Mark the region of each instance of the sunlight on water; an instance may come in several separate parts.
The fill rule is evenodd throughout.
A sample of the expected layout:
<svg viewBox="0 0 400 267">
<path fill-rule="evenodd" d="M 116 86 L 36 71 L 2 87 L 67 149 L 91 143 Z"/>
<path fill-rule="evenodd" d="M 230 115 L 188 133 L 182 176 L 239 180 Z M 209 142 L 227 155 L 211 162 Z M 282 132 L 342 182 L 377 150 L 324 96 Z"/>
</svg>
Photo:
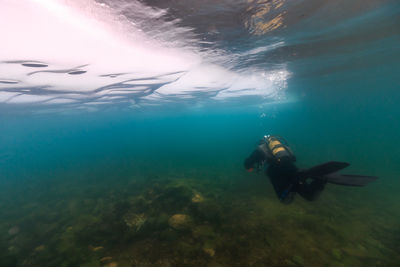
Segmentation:
<svg viewBox="0 0 400 267">
<path fill-rule="evenodd" d="M 160 40 L 160 34 L 150 30 L 146 34 L 138 25 L 143 24 L 145 17 L 136 22 L 118 16 L 106 5 L 88 1 L 58 1 L 34 0 L 17 2 L 8 0 L 3 4 L 0 15 L 2 24 L 11 26 L 2 28 L 0 34 L 8 38 L 0 58 L 1 77 L 0 96 L 3 104 L 36 104 L 33 108 L 61 105 L 64 110 L 93 108 L 97 106 L 121 106 L 136 107 L 158 104 L 165 102 L 204 101 L 208 99 L 223 100 L 245 96 L 255 97 L 273 95 L 276 90 L 275 84 L 278 79 L 284 83 L 288 76 L 288 71 L 284 69 L 277 72 L 243 70 L 239 72 L 231 70 L 232 66 L 219 64 L 207 58 L 216 56 L 206 51 L 200 52 L 200 46 L 187 47 L 182 44 L 200 42 L 195 38 L 185 41 L 178 24 L 164 35 L 175 35 L 176 43 L 166 40 Z M 136 12 L 163 20 L 154 10 L 135 2 Z M 230 56 L 220 54 L 221 59 Z M 274 83 L 270 82 L 272 76 Z"/>
</svg>

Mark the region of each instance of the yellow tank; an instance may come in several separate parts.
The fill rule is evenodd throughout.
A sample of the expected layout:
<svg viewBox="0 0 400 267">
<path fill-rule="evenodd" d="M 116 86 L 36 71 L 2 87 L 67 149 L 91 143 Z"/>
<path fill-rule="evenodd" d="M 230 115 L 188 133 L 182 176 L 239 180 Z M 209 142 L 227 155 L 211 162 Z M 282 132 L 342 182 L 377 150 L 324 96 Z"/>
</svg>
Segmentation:
<svg viewBox="0 0 400 267">
<path fill-rule="evenodd" d="M 268 136 L 266 139 L 268 147 L 271 153 L 275 159 L 279 162 L 286 160 L 290 160 L 294 161 L 294 157 L 292 153 L 289 148 L 285 145 L 276 137 L 272 136 Z"/>
</svg>

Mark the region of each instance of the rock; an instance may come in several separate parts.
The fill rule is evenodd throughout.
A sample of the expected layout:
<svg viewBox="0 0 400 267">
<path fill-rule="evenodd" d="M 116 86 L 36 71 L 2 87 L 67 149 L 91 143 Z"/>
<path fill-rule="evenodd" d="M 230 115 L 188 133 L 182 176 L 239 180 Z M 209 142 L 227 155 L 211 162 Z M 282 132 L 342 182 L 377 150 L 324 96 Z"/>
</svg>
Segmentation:
<svg viewBox="0 0 400 267">
<path fill-rule="evenodd" d="M 104 257 L 100 259 L 100 262 L 104 263 L 105 262 L 112 260 L 112 257 L 108 256 L 106 257 Z"/>
<path fill-rule="evenodd" d="M 215 255 L 215 250 L 212 248 L 204 248 L 203 251 L 207 254 L 212 257 Z"/>
<path fill-rule="evenodd" d="M 193 204 L 194 203 L 200 203 L 204 201 L 204 200 L 203 196 L 198 193 L 195 193 L 191 200 Z"/>
<path fill-rule="evenodd" d="M 13 227 L 8 230 L 8 234 L 10 235 L 14 235 L 18 234 L 20 230 L 18 226 L 15 226 Z"/>
<path fill-rule="evenodd" d="M 45 246 L 43 245 L 41 245 L 35 248 L 35 252 L 40 252 L 45 250 Z"/>
<path fill-rule="evenodd" d="M 104 249 L 105 248 L 101 246 L 95 247 L 89 246 L 90 249 L 94 252 L 96 252 Z"/>
<path fill-rule="evenodd" d="M 177 230 L 184 230 L 190 228 L 192 221 L 191 217 L 187 215 L 183 214 L 176 214 L 172 216 L 171 216 L 169 220 L 168 219 L 168 224 L 173 228 Z"/>
<path fill-rule="evenodd" d="M 124 216 L 124 220 L 127 226 L 130 226 L 128 227 L 133 228 L 134 231 L 139 231 L 142 227 L 146 221 L 147 219 L 143 213 L 141 214 L 129 213 Z"/>
</svg>

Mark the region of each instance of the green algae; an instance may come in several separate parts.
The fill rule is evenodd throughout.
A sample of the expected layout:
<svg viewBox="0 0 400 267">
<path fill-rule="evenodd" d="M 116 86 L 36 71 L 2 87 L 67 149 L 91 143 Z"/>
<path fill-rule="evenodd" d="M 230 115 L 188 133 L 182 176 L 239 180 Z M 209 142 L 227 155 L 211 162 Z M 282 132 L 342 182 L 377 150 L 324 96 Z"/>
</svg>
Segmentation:
<svg viewBox="0 0 400 267">
<path fill-rule="evenodd" d="M 334 248 L 336 249 L 332 249 L 332 254 L 336 260 L 341 260 L 342 256 L 342 251 L 340 249 Z"/>
<path fill-rule="evenodd" d="M 304 266 L 305 264 L 304 258 L 299 255 L 295 255 L 295 257 L 294 255 L 292 259 L 293 261 L 293 262 L 300 266 Z"/>
<path fill-rule="evenodd" d="M 47 198 L 20 206 L 21 216 L 15 216 L 6 224 L 1 222 L 0 262 L 5 266 L 102 266 L 114 262 L 121 266 L 174 266 L 181 265 L 204 266 L 236 266 L 240 265 L 269 266 L 359 266 L 369 262 L 376 265 L 389 265 L 398 260 L 396 239 L 387 234 L 394 231 L 395 222 L 379 220 L 366 225 L 364 217 L 370 212 L 365 210 L 354 215 L 352 210 L 345 210 L 340 202 L 331 199 L 333 195 L 342 193 L 326 191 L 326 197 L 312 204 L 299 199 L 288 207 L 277 201 L 266 180 L 254 180 L 254 186 L 247 185 L 244 180 L 239 178 L 232 180 L 177 177 L 166 176 L 128 181 L 121 185 L 100 186 L 97 193 L 92 187 L 89 195 L 85 189 L 53 202 L 49 208 Z M 178 214 L 187 215 L 191 220 L 183 228 L 171 227 L 170 218 Z M 10 235 L 6 232 L 16 224 L 20 230 L 18 234 Z M 61 183 L 58 190 L 63 191 Z M 348 201 L 344 193 L 343 200 Z"/>
</svg>

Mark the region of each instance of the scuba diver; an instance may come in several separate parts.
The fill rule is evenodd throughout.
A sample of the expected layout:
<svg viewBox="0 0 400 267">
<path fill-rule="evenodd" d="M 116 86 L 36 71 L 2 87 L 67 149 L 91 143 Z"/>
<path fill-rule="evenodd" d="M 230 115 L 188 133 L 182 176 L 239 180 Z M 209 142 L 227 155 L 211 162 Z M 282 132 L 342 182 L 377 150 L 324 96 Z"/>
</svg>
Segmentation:
<svg viewBox="0 0 400 267">
<path fill-rule="evenodd" d="M 260 144 L 245 161 L 244 166 L 249 171 L 253 171 L 254 168 L 260 170 L 267 164 L 266 173 L 269 177 L 275 191 L 278 197 L 282 203 L 288 204 L 292 202 L 296 193 L 300 195 L 305 199 L 311 201 L 315 200 L 324 188 L 326 183 L 349 186 L 363 186 L 370 182 L 374 181 L 379 177 L 369 176 L 339 174 L 338 171 L 349 166 L 349 163 L 332 161 L 321 164 L 308 169 L 302 170 L 298 169 L 294 163 L 296 159 L 292 151 L 285 140 L 279 136 L 266 135 L 260 142 Z"/>
</svg>

